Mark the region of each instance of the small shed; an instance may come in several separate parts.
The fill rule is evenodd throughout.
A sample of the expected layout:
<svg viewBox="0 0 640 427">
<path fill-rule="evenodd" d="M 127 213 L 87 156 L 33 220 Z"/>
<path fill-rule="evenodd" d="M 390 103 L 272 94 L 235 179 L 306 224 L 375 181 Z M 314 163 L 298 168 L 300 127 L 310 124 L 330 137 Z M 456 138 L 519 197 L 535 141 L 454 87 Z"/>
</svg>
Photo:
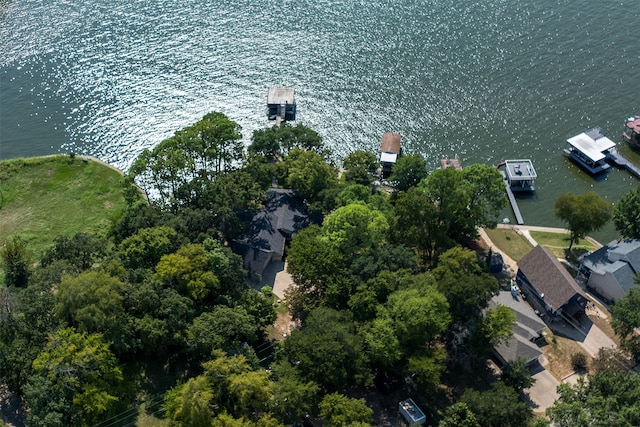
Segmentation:
<svg viewBox="0 0 640 427">
<path fill-rule="evenodd" d="M 401 135 L 397 133 L 388 132 L 383 135 L 380 150 L 380 162 L 381 164 L 383 177 L 388 177 L 391 173 L 393 167 L 402 153 L 401 144 Z"/>
<path fill-rule="evenodd" d="M 417 424 L 424 425 L 426 421 L 426 417 L 424 413 L 415 403 L 411 398 L 409 398 L 400 402 L 399 403 L 399 411 L 408 423 L 411 425 Z"/>
<path fill-rule="evenodd" d="M 290 87 L 273 87 L 269 88 L 267 100 L 268 116 L 269 120 L 275 120 L 279 119 L 282 121 L 290 121 L 295 120 L 296 110 L 296 106 L 294 94 L 294 88 Z"/>
</svg>

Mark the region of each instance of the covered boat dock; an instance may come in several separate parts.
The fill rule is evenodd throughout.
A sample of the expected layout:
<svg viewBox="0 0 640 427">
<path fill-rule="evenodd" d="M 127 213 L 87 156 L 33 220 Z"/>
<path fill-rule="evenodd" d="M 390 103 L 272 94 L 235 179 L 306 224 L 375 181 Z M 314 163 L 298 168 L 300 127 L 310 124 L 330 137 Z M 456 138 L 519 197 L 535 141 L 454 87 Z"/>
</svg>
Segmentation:
<svg viewBox="0 0 640 427">
<path fill-rule="evenodd" d="M 563 151 L 568 155 L 585 170 L 594 175 L 605 171 L 611 167 L 606 163 L 607 153 L 617 145 L 603 134 L 601 128 L 595 128 L 585 132 L 581 133 L 567 140 L 569 147 Z"/>
</svg>

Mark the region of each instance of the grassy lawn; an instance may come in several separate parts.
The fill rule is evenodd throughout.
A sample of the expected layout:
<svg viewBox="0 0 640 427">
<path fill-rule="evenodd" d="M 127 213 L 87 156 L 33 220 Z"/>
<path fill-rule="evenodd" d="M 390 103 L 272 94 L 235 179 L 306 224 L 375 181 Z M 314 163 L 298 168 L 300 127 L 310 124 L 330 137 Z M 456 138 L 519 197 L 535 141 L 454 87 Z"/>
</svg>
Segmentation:
<svg viewBox="0 0 640 427">
<path fill-rule="evenodd" d="M 485 231 L 493 243 L 502 251 L 511 257 L 513 260 L 518 261 L 533 248 L 532 246 L 526 238 L 511 229 L 501 229 L 485 229 Z"/>
<path fill-rule="evenodd" d="M 79 232 L 104 234 L 108 231 L 111 221 L 125 206 L 125 201 L 122 195 L 121 176 L 119 172 L 95 161 L 84 162 L 79 158 L 60 156 L 8 160 L 0 162 L 0 245 L 8 238 L 15 236 L 22 238 L 37 260 L 58 234 L 71 236 Z"/>
<path fill-rule="evenodd" d="M 544 232 L 538 231 L 530 231 L 531 237 L 544 247 L 553 253 L 558 257 L 567 259 L 571 263 L 578 264 L 578 257 L 584 253 L 595 250 L 598 248 L 587 240 L 583 239 L 573 245 L 571 251 L 568 250 L 569 244 L 569 234 L 567 233 Z"/>
</svg>

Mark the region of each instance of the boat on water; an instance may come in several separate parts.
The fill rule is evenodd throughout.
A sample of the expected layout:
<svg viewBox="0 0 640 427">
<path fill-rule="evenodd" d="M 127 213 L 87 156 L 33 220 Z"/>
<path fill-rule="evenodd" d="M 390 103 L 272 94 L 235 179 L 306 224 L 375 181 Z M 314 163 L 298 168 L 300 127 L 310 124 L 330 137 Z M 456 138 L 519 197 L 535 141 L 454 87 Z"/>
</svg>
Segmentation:
<svg viewBox="0 0 640 427">
<path fill-rule="evenodd" d="M 616 143 L 611 140 L 604 135 L 601 128 L 597 127 L 581 133 L 567 140 L 568 147 L 564 149 L 564 153 L 585 170 L 593 175 L 599 174 L 609 169 L 610 165 L 607 162 L 608 155 L 615 152 Z"/>
<path fill-rule="evenodd" d="M 628 142 L 631 147 L 635 149 L 640 149 L 640 115 L 636 115 L 628 118 L 625 125 L 625 131 L 623 132 L 623 136 Z"/>
</svg>

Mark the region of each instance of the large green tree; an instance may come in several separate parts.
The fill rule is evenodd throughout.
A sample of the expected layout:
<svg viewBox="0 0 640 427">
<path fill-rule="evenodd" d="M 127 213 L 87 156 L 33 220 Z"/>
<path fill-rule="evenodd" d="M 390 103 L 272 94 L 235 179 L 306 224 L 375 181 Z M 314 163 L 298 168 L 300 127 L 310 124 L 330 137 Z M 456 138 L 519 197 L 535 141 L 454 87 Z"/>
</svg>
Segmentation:
<svg viewBox="0 0 640 427">
<path fill-rule="evenodd" d="M 472 389 L 467 389 L 461 397 L 461 401 L 467 405 L 467 406 L 475 416 L 479 424 L 484 427 L 519 427 L 526 426 L 532 417 L 532 413 L 528 405 L 520 400 L 517 392 L 512 388 L 500 381 L 493 382 L 487 391 L 479 391 Z"/>
<path fill-rule="evenodd" d="M 115 350 L 120 354 L 127 352 L 130 346 L 127 317 L 124 310 L 123 303 L 125 288 L 125 284 L 117 278 L 104 272 L 92 271 L 86 271 L 74 277 L 64 276 L 55 294 L 57 315 L 70 326 L 74 327 L 81 333 L 101 333 L 106 340 L 112 342 Z"/>
<path fill-rule="evenodd" d="M 640 326 L 640 287 L 634 285 L 625 296 L 617 301 L 612 307 L 612 327 L 621 340 L 621 347 L 635 355 L 640 355 L 640 336 L 637 331 Z M 639 277 L 636 275 L 635 283 L 639 282 Z"/>
<path fill-rule="evenodd" d="M 257 341 L 257 326 L 254 319 L 241 307 L 232 308 L 223 306 L 216 306 L 210 312 L 206 312 L 194 319 L 193 323 L 187 331 L 188 342 L 196 354 L 205 359 L 210 356 L 214 349 L 221 349 L 229 353 L 242 353 L 244 343 L 253 344 Z"/>
<path fill-rule="evenodd" d="M 581 377 L 575 385 L 561 384 L 558 388 L 559 399 L 546 411 L 554 426 L 563 427 L 619 426 L 633 426 L 640 425 L 640 407 L 637 400 L 640 395 L 640 376 L 626 372 L 614 374 L 606 372 L 602 372 L 585 379 Z"/>
<path fill-rule="evenodd" d="M 59 426 L 76 426 L 93 425 L 97 423 L 114 408 L 119 398 L 120 388 L 123 377 L 117 360 L 111 352 L 108 345 L 99 334 L 89 334 L 79 333 L 71 328 L 59 330 L 48 338 L 45 350 L 33 361 L 33 373 L 24 389 L 25 399 L 29 410 L 28 415 L 29 425 L 46 427 Z"/>
<path fill-rule="evenodd" d="M 497 280 L 492 276 L 485 272 L 479 264 L 475 252 L 458 246 L 451 249 L 441 255 L 438 261 L 438 265 L 433 271 L 438 288 L 446 297 L 451 307 L 451 312 L 454 322 L 464 323 L 479 316 L 488 303 L 492 296 L 498 292 L 499 288 Z"/>
<path fill-rule="evenodd" d="M 336 291 L 348 285 L 347 262 L 344 256 L 335 245 L 323 236 L 322 228 L 312 225 L 296 235 L 292 241 L 288 254 L 288 271 L 291 275 L 296 286 L 290 288 L 286 291 L 287 301 L 294 317 L 302 318 L 314 308 L 325 304 L 330 293 L 340 293 Z"/>
<path fill-rule="evenodd" d="M 325 396 L 319 404 L 320 414 L 324 421 L 324 425 L 328 427 L 341 427 L 346 426 L 359 427 L 363 427 L 371 425 L 372 417 L 373 413 L 372 409 L 368 407 L 363 399 L 358 399 L 350 398 L 338 393 L 332 393 Z"/>
<path fill-rule="evenodd" d="M 26 248 L 26 243 L 22 240 L 18 238 L 14 238 L 6 241 L 0 248 L 0 256 L 3 262 L 5 283 L 7 286 L 26 287 L 28 283 L 31 272 L 31 267 L 32 259 Z"/>
<path fill-rule="evenodd" d="M 293 331 L 284 343 L 284 355 L 294 364 L 304 380 L 313 381 L 333 391 L 342 390 L 350 384 L 364 384 L 368 379 L 368 374 L 362 340 L 357 334 L 350 313 L 326 308 L 319 308 L 311 312 L 303 329 Z"/>
<path fill-rule="evenodd" d="M 388 181 L 394 182 L 394 186 L 397 191 L 406 191 L 410 188 L 416 186 L 422 180 L 427 177 L 428 173 L 426 163 L 420 154 L 410 154 L 399 157 L 393 168 L 393 171 Z"/>
<path fill-rule="evenodd" d="M 328 156 L 329 152 L 324 146 L 322 142 L 322 137 L 315 131 L 300 123 L 293 126 L 288 123 L 284 123 L 279 126 L 275 125 L 269 128 L 255 130 L 252 137 L 252 141 L 248 148 L 249 153 L 262 155 L 271 158 L 275 157 L 286 156 L 293 148 L 299 148 L 316 152 L 324 158 Z"/>
<path fill-rule="evenodd" d="M 583 195 L 577 195 L 570 193 L 566 193 L 559 196 L 555 202 L 555 213 L 556 217 L 566 222 L 570 231 L 570 240 L 569 249 L 571 249 L 573 243 L 584 237 L 589 233 L 598 230 L 602 227 L 611 219 L 613 210 L 611 203 L 607 201 L 594 192 L 589 192 Z"/>
<path fill-rule="evenodd" d="M 118 247 L 117 250 L 125 267 L 133 269 L 140 268 L 150 268 L 155 267 L 162 257 L 176 250 L 179 246 L 178 236 L 174 229 L 166 226 L 144 228 L 139 230 L 133 235 L 123 240 Z"/>
<path fill-rule="evenodd" d="M 458 402 L 447 408 L 445 415 L 440 421 L 437 427 L 481 427 L 473 413 L 464 402 Z"/>
<path fill-rule="evenodd" d="M 338 185 L 337 174 L 337 170 L 327 163 L 322 156 L 315 152 L 298 148 L 294 148 L 286 157 L 284 162 L 285 174 L 284 178 L 286 185 L 310 203 L 321 202 L 324 192 Z"/>
<path fill-rule="evenodd" d="M 622 196 L 619 202 L 615 205 L 614 210 L 613 219 L 616 229 L 620 232 L 623 237 L 636 239 L 640 238 L 640 188 L 631 190 Z"/>
<path fill-rule="evenodd" d="M 386 217 L 381 212 L 371 209 L 364 205 L 355 203 L 342 207 L 333 212 L 325 218 L 322 229 L 324 237 L 334 244 L 342 254 L 352 256 L 362 251 L 381 244 L 385 240 L 389 227 Z"/>
<path fill-rule="evenodd" d="M 379 165 L 378 160 L 373 152 L 361 150 L 357 150 L 347 155 L 343 161 L 343 165 L 346 170 L 344 175 L 346 182 L 360 184 L 367 186 L 371 184 L 374 175 Z"/>
<path fill-rule="evenodd" d="M 177 211 L 180 206 L 201 192 L 202 183 L 225 172 L 238 168 L 243 157 L 243 145 L 241 139 L 240 126 L 219 112 L 213 112 L 206 115 L 196 123 L 176 132 L 173 136 L 163 141 L 151 150 L 144 150 L 133 163 L 129 173 L 147 194 L 158 201 L 162 206 Z"/>
</svg>

